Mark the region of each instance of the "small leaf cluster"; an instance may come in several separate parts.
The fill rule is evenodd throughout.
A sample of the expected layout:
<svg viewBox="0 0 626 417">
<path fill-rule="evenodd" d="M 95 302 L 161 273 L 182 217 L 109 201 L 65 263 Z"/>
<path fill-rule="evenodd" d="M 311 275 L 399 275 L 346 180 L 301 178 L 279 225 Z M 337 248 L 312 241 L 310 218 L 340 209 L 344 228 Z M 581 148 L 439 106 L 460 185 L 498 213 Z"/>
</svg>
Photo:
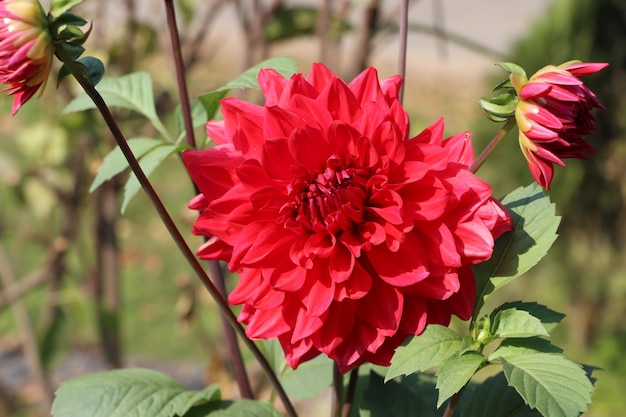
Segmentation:
<svg viewBox="0 0 626 417">
<path fill-rule="evenodd" d="M 496 122 L 503 122 L 514 116 L 518 100 L 517 94 L 510 80 L 506 79 L 493 88 L 491 92 L 502 91 L 497 97 L 483 98 L 479 99 L 479 103 L 489 119 Z M 502 62 L 497 64 L 511 74 L 515 74 L 527 80 L 527 77 L 524 69 L 515 64 L 506 62 Z"/>
<path fill-rule="evenodd" d="M 563 354 L 562 350 L 549 341 L 550 333 L 565 316 L 538 303 L 517 301 L 505 303 L 486 315 L 478 315 L 488 297 L 498 289 L 532 268 L 547 252 L 557 237 L 556 230 L 560 221 L 550 200 L 535 183 L 516 190 L 501 200 L 511 214 L 514 224 L 513 230 L 505 234 L 497 241 L 493 256 L 490 260 L 474 268 L 477 286 L 476 307 L 468 335 L 463 337 L 450 328 L 432 324 L 420 335 L 410 339 L 396 351 L 386 377 L 387 382 L 393 381 L 402 375 L 408 376 L 438 367 L 436 387 L 438 391 L 437 407 L 444 405 L 453 395 L 462 392 L 461 416 L 468 417 L 488 415 L 494 417 L 520 415 L 531 416 L 536 415 L 564 417 L 574 417 L 585 411 L 591 400 L 593 385 L 587 372 L 579 365 Z M 489 366 L 500 366 L 502 372 L 478 385 L 469 383 L 478 370 Z M 501 397 L 516 398 L 514 408 L 509 407 Z M 505 382 L 509 392 L 498 386 Z"/>
<path fill-rule="evenodd" d="M 103 63 L 98 59 L 91 56 L 80 58 L 85 50 L 82 45 L 86 42 L 91 32 L 91 24 L 85 32 L 81 27 L 85 26 L 88 22 L 80 16 L 72 13 L 68 10 L 85 0 L 54 0 L 51 4 L 50 11 L 48 15 L 49 31 L 55 45 L 55 47 L 62 47 L 76 63 L 83 73 L 89 80 L 94 85 L 98 84 L 102 78 L 105 71 Z M 63 79 L 70 75 L 70 71 L 64 64 L 57 75 L 57 86 L 61 83 Z"/>
<path fill-rule="evenodd" d="M 201 390 L 189 390 L 175 380 L 164 374 L 151 370 L 138 368 L 118 370 L 81 376 L 65 381 L 58 391 L 52 409 L 52 417 L 117 417 L 140 416 L 163 417 L 280 417 L 281 415 L 272 405 L 266 402 L 249 400 L 223 401 L 218 385 L 211 385 Z"/>
<path fill-rule="evenodd" d="M 183 141 L 185 134 L 181 108 L 179 105 L 175 112 L 177 124 L 176 134 L 172 134 L 161 120 L 156 109 L 153 90 L 153 85 L 150 75 L 143 71 L 120 77 L 103 79 L 95 88 L 109 106 L 129 110 L 144 117 L 154 128 L 160 137 L 156 138 L 137 137 L 129 139 L 128 143 L 144 172 L 149 177 L 167 158 L 189 148 Z M 191 103 L 192 111 L 192 123 L 195 128 L 202 126 L 209 120 L 219 117 L 219 102 L 233 88 L 258 88 L 257 76 L 261 68 L 272 68 L 284 75 L 289 76 L 296 72 L 295 62 L 289 58 L 279 57 L 269 59 L 247 70 L 234 80 L 222 87 L 198 97 L 198 100 Z M 119 147 L 115 147 L 104 159 L 91 186 L 90 191 L 96 190 L 100 185 L 126 170 L 129 166 Z M 95 105 L 88 95 L 83 93 L 70 102 L 64 110 L 65 114 L 95 109 Z M 132 199 L 141 187 L 136 177 L 131 175 L 125 185 L 121 211 L 124 212 Z"/>
</svg>

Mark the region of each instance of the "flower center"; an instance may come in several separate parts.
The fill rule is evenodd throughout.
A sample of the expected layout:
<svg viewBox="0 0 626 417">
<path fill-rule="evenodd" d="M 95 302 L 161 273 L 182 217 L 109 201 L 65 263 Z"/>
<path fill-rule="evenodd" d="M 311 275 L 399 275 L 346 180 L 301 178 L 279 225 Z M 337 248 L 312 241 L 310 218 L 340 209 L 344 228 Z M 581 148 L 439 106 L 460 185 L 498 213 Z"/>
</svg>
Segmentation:
<svg viewBox="0 0 626 417">
<path fill-rule="evenodd" d="M 310 232 L 325 232 L 336 235 L 343 231 L 352 229 L 354 225 L 363 222 L 365 203 L 368 197 L 366 189 L 367 177 L 369 173 L 367 169 L 346 167 L 338 156 L 331 156 L 327 161 L 325 169 L 312 179 L 305 176 L 298 176 L 291 184 L 289 192 L 291 199 L 280 211 L 290 219 L 285 223 L 285 227 L 294 227 L 303 228 Z M 289 211 L 288 215 L 285 210 Z"/>
</svg>

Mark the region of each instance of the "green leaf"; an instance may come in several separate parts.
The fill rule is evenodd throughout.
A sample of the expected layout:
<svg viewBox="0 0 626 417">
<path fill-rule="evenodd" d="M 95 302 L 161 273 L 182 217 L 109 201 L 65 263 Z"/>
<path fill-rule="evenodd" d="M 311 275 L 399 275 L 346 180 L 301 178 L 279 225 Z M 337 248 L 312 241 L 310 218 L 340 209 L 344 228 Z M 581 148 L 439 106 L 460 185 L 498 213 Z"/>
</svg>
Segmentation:
<svg viewBox="0 0 626 417">
<path fill-rule="evenodd" d="M 437 405 L 437 409 L 449 398 L 456 393 L 469 382 L 472 377 L 485 361 L 485 357 L 480 352 L 470 351 L 460 355 L 453 355 L 445 360 L 437 373 L 437 383 L 436 387 L 439 391 L 439 395 Z"/>
<path fill-rule="evenodd" d="M 528 312 L 512 308 L 510 309 L 501 310 L 491 316 L 491 334 L 499 338 L 521 338 L 539 336 L 549 336 L 548 332 L 543 326 L 539 318 L 533 316 Z"/>
<path fill-rule="evenodd" d="M 446 327 L 438 325 L 429 325 L 421 335 L 413 337 L 403 346 L 398 347 L 394 355 L 391 360 L 391 365 L 384 381 L 388 381 L 400 375 L 408 375 L 417 372 L 421 372 L 440 365 L 449 357 L 459 352 L 461 345 L 461 337 L 454 331 Z"/>
<path fill-rule="evenodd" d="M 490 117 L 499 119 L 495 121 L 501 121 L 513 116 L 514 115 L 517 103 L 516 96 L 510 93 L 503 93 L 496 97 L 488 98 L 480 98 L 480 104 L 483 109 Z"/>
<path fill-rule="evenodd" d="M 532 338 L 516 339 L 509 339 L 505 340 L 495 349 L 491 352 L 488 358 L 488 361 L 493 362 L 502 358 L 507 359 L 515 356 L 526 355 L 536 353 L 562 353 L 563 350 L 558 347 L 551 344 L 549 340 L 537 337 L 530 337 Z"/>
<path fill-rule="evenodd" d="M 200 405 L 193 408 L 181 417 L 283 417 L 271 404 L 264 402 L 244 399 L 233 401 L 216 401 Z"/>
<path fill-rule="evenodd" d="M 509 385 L 513 386 L 529 406 L 538 410 L 543 415 L 547 417 L 576 417 L 586 410 L 591 401 L 593 386 L 586 373 L 582 367 L 561 354 L 537 353 L 513 356 L 503 360 L 503 370 Z"/>
<path fill-rule="evenodd" d="M 50 7 L 50 14 L 54 17 L 58 17 L 62 15 L 66 12 L 71 8 L 85 1 L 83 0 L 53 0 Z"/>
<path fill-rule="evenodd" d="M 471 392 L 471 396 L 465 403 L 461 410 L 460 417 L 539 417 L 541 414 L 525 405 L 523 400 L 517 392 L 513 388 L 508 386 L 504 374 L 501 372 L 496 375 L 488 378 L 479 385 Z M 464 392 L 464 400 L 466 395 Z"/>
<path fill-rule="evenodd" d="M 176 415 L 183 415 L 193 406 L 200 402 L 216 401 L 221 398 L 218 386 L 210 386 L 200 391 L 189 391 L 177 381 L 164 374 L 146 369 L 124 369 L 107 372 L 85 375 L 70 379 L 64 382 L 56 393 L 56 397 L 52 407 L 52 416 L 57 417 L 170 417 Z"/>
<path fill-rule="evenodd" d="M 105 78 L 96 86 L 96 90 L 101 94 L 108 106 L 125 108 L 143 115 L 147 118 L 165 139 L 171 140 L 171 136 L 160 120 L 156 112 L 152 87 L 152 82 L 150 77 L 147 73 L 139 72 L 116 78 Z M 84 93 L 83 93 L 70 102 L 63 112 L 65 114 L 96 108 L 94 102 Z"/>
<path fill-rule="evenodd" d="M 275 374 L 279 375 L 282 373 L 286 366 L 285 356 L 282 347 L 277 339 L 270 339 L 266 340 L 260 340 L 256 342 L 256 343 L 263 355 L 268 361 L 271 367 Z"/>
<path fill-rule="evenodd" d="M 511 215 L 514 223 L 514 229 L 502 235 L 496 242 L 492 258 L 473 267 L 477 285 L 475 315 L 477 315 L 488 296 L 509 282 L 526 272 L 534 266 L 545 256 L 557 237 L 556 232 L 561 218 L 555 214 L 555 206 L 544 193 L 542 188 L 538 184 L 534 183 L 526 187 L 521 187 L 504 197 L 502 202 Z"/>
<path fill-rule="evenodd" d="M 526 311 L 540 320 L 544 328 L 549 332 L 555 328 L 565 316 L 564 314 L 554 311 L 543 305 L 533 302 L 528 302 L 516 301 L 514 302 L 508 302 L 503 304 L 494 310 L 493 314 L 506 309 L 514 308 L 514 309 Z"/>
<path fill-rule="evenodd" d="M 229 90 L 216 90 L 211 92 L 198 96 L 198 100 L 204 108 L 207 116 L 207 120 L 212 120 L 216 119 L 220 108 L 220 100 L 224 98 L 228 93 Z"/>
<path fill-rule="evenodd" d="M 109 180 L 129 167 L 128 163 L 120 148 L 116 146 L 104 159 L 88 192 L 92 192 L 96 189 L 103 183 Z M 169 143 L 164 141 L 146 138 L 136 138 L 128 141 L 128 144 L 137 160 L 150 151 L 160 146 L 168 145 Z"/>
<path fill-rule="evenodd" d="M 333 362 L 325 356 L 319 356 L 314 359 L 301 364 L 295 371 L 289 368 L 280 377 L 280 381 L 289 397 L 295 400 L 299 400 L 307 398 L 313 398 L 332 385 Z"/>
<path fill-rule="evenodd" d="M 258 80 L 258 75 L 261 69 L 271 68 L 275 70 L 286 78 L 292 77 L 290 76 L 297 72 L 296 62 L 292 59 L 287 57 L 272 57 L 250 68 L 235 79 L 231 81 L 224 86 L 219 88 L 215 91 L 229 90 L 235 88 L 239 88 L 243 89 L 248 88 L 259 89 Z"/>
<path fill-rule="evenodd" d="M 207 114 L 208 120 L 213 120 L 217 115 L 219 108 L 219 101 L 227 95 L 230 89 L 237 88 L 248 88 L 259 89 L 258 82 L 258 74 L 261 69 L 268 68 L 272 68 L 282 75 L 287 78 L 291 77 L 297 70 L 295 62 L 291 58 L 285 57 L 275 57 L 264 61 L 253 67 L 247 70 L 239 76 L 225 85 L 205 94 L 198 96 L 198 99 L 205 109 Z"/>
<path fill-rule="evenodd" d="M 192 100 L 190 104 L 191 109 L 192 125 L 195 128 L 202 126 L 208 121 L 207 113 L 201 102 L 197 100 Z M 182 108 L 179 103 L 175 110 L 175 117 L 178 129 L 177 141 L 181 140 L 185 137 L 186 133 L 183 118 L 182 112 Z"/>
<path fill-rule="evenodd" d="M 99 59 L 92 57 L 88 56 L 80 59 L 77 62 L 83 65 L 86 70 L 86 75 L 90 82 L 95 86 L 101 81 L 103 76 L 105 72 L 104 64 Z"/>
<path fill-rule="evenodd" d="M 384 383 L 383 378 L 375 372 L 370 372 L 368 384 L 363 394 L 363 398 L 360 404 L 359 413 L 360 417 L 433 417 L 441 415 L 436 408 L 436 398 L 435 381 L 433 375 L 419 374 L 414 374 L 399 381 L 394 380 Z"/>
<path fill-rule="evenodd" d="M 145 175 L 148 177 L 166 158 L 187 148 L 187 145 L 178 145 L 166 144 L 168 145 L 158 146 L 143 156 L 139 161 L 139 163 Z M 142 186 L 135 175 L 130 175 L 128 180 L 124 188 L 124 198 L 122 203 L 121 212 L 124 213 L 129 203 Z"/>
<path fill-rule="evenodd" d="M 525 70 L 521 67 L 516 64 L 508 62 L 500 62 L 496 64 L 505 70 L 505 71 L 522 76 L 527 80 L 527 76 Z"/>
</svg>

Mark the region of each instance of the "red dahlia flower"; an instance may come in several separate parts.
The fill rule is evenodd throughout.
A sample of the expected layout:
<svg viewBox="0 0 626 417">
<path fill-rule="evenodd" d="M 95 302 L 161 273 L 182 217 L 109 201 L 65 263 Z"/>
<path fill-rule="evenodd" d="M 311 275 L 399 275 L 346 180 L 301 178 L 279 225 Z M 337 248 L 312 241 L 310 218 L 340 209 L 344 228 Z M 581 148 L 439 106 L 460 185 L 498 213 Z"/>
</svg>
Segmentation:
<svg viewBox="0 0 626 417">
<path fill-rule="evenodd" d="M 247 324 L 246 334 L 253 339 L 279 338 L 288 362 L 293 368 L 323 352 L 337 363 L 342 373 L 366 361 L 387 366 L 396 347 L 409 335 L 421 333 L 428 323 L 447 325 L 453 314 L 467 320 L 471 316 L 475 298 L 475 283 L 471 265 L 487 260 L 492 254 L 494 239 L 511 227 L 510 217 L 492 196 L 490 187 L 466 169 L 474 158 L 468 134 L 460 134 L 443 141 L 443 120 L 438 121 L 408 141 L 409 120 L 398 99 L 401 78 L 396 76 L 379 82 L 375 68 L 367 69 L 348 85 L 321 64 L 315 64 L 307 77 L 299 74 L 287 79 L 270 69 L 260 71 L 259 82 L 267 102 L 262 107 L 229 97 L 221 102 L 224 120 L 207 123 L 207 132 L 217 145 L 212 149 L 184 152 L 182 160 L 202 193 L 191 202 L 189 207 L 202 211 L 194 226 L 194 233 L 210 238 L 197 252 L 200 258 L 226 260 L 231 271 L 238 271 L 241 280 L 228 299 L 232 304 L 244 304 L 238 320 Z"/>
<path fill-rule="evenodd" d="M 582 137 L 595 131 L 595 118 L 590 111 L 594 108 L 604 108 L 597 100 L 595 95 L 578 77 L 600 71 L 608 65 L 604 63 L 570 63 L 559 66 L 547 66 L 540 70 L 527 80 L 525 76 L 512 73 L 510 78 L 519 98 L 515 113 L 519 131 L 520 146 L 526 158 L 531 172 L 538 184 L 549 190 L 554 171 L 553 164 L 566 166 L 562 159 L 569 158 L 586 159 L 586 154 L 593 153 L 593 149 Z"/>
<path fill-rule="evenodd" d="M 14 116 L 19 108 L 33 96 L 39 89 L 43 90 L 47 81 L 52 62 L 53 48 L 51 37 L 48 31 L 48 24 L 43 9 L 37 0 L 0 0 L 0 84 L 9 85 L 2 91 L 8 91 L 10 95 L 14 95 L 12 112 Z"/>
</svg>

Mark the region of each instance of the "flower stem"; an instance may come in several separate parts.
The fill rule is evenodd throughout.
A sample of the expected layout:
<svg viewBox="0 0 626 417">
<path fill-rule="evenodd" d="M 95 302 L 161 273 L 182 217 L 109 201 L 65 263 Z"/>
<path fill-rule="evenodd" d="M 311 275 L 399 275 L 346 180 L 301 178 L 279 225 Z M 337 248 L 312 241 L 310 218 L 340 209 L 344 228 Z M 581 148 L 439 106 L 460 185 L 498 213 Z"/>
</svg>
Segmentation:
<svg viewBox="0 0 626 417">
<path fill-rule="evenodd" d="M 176 21 L 175 9 L 172 0 L 165 0 L 165 6 L 172 47 L 173 55 L 176 71 L 177 81 L 183 121 L 185 129 L 187 144 L 192 148 L 197 148 L 196 144 L 192 119 L 190 101 L 187 85 L 183 60 L 179 33 Z M 254 398 L 254 396 L 238 343 L 235 331 L 229 324 L 227 319 L 222 315 L 222 325 L 225 335 L 233 370 L 240 394 L 244 398 Z M 227 296 L 226 291 L 225 278 L 221 269 L 218 261 L 209 261 L 209 267 L 213 278 L 218 289 L 223 297 Z"/>
<path fill-rule="evenodd" d="M 331 417 L 342 417 L 342 409 L 343 387 L 343 376 L 339 370 L 338 364 L 334 361 L 333 372 L 333 397 L 332 402 Z"/>
<path fill-rule="evenodd" d="M 359 375 L 359 369 L 358 367 L 351 370 L 350 377 L 347 390 L 345 404 L 344 404 L 342 417 L 348 417 L 351 415 L 355 397 L 357 384 Z"/>
<path fill-rule="evenodd" d="M 63 44 L 55 44 L 55 52 L 57 56 L 66 66 L 87 94 L 93 101 L 127 160 L 131 169 L 149 198 L 174 241 L 192 269 L 200 279 L 218 305 L 220 310 L 253 354 L 266 374 L 282 401 L 288 416 L 297 417 L 297 414 L 287 395 L 267 360 L 253 341 L 246 336 L 243 328 L 230 308 L 227 302 L 217 289 L 192 251 L 187 244 L 138 162 L 104 100 L 92 84 L 84 75 L 65 49 Z"/>
<path fill-rule="evenodd" d="M 496 134 L 491 141 L 485 148 L 474 162 L 469 168 L 469 172 L 476 173 L 491 154 L 495 149 L 501 142 L 503 138 L 507 135 L 516 124 L 516 121 L 514 117 L 510 117 Z"/>
<path fill-rule="evenodd" d="M 398 95 L 398 99 L 402 104 L 403 100 L 406 71 L 407 50 L 408 34 L 408 20 L 409 0 L 401 0 L 401 6 L 399 28 L 399 41 L 398 64 L 398 73 L 402 78 L 403 81 Z"/>
<path fill-rule="evenodd" d="M 442 417 L 452 417 L 457 406 L 467 385 L 464 385 L 458 392 L 454 394 L 448 403 Z"/>
</svg>

